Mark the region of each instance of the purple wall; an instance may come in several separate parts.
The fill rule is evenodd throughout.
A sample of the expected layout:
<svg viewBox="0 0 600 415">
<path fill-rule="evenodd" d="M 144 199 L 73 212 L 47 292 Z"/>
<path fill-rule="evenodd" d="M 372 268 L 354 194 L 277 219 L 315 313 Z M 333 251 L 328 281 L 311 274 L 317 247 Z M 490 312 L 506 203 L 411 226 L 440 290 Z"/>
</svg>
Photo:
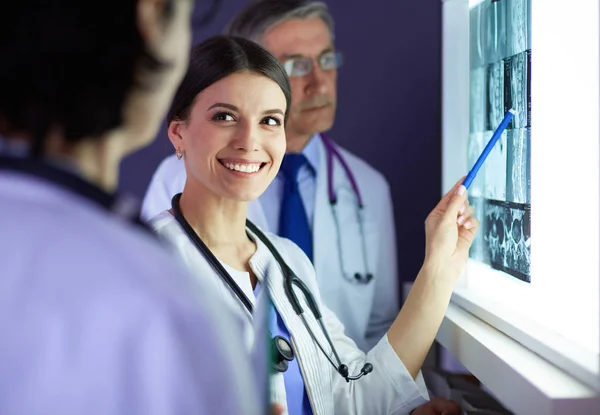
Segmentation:
<svg viewBox="0 0 600 415">
<path fill-rule="evenodd" d="M 441 0 L 398 1 L 382 0 L 328 0 L 336 23 L 336 47 L 344 53 L 345 63 L 339 74 L 339 105 L 335 127 L 329 135 L 384 173 L 392 187 L 398 236 L 400 276 L 405 281 L 414 279 L 423 259 L 424 247 L 424 219 L 439 199 L 441 178 Z M 121 191 L 134 193 L 141 199 L 157 164 L 173 150 L 163 129 L 152 145 L 129 157 L 122 166 L 120 186 Z M 221 31 L 232 15 L 242 7 L 244 0 L 222 0 L 221 7 L 214 21 L 195 33 L 194 40 L 198 42 Z"/>
</svg>

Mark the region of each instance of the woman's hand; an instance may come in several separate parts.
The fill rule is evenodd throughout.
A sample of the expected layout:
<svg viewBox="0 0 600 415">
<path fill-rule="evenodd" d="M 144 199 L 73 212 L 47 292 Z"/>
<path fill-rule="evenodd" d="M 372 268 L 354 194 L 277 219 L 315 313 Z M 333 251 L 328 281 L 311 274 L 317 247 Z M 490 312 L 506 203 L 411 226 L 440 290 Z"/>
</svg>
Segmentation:
<svg viewBox="0 0 600 415">
<path fill-rule="evenodd" d="M 464 176 L 454 186 L 441 200 L 428 216 L 425 222 L 426 236 L 425 268 L 429 268 L 443 273 L 448 278 L 458 278 L 467 260 L 469 249 L 479 227 L 479 221 L 473 217 L 474 209 L 470 207 L 467 198 L 466 189 L 462 184 Z"/>
</svg>

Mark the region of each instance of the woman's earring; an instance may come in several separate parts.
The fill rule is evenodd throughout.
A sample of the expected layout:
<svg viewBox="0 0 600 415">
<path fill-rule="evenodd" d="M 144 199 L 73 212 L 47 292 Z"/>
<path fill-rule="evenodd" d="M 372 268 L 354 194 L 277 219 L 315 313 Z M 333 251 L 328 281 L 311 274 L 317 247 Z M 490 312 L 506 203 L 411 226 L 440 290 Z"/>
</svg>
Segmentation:
<svg viewBox="0 0 600 415">
<path fill-rule="evenodd" d="M 177 149 L 176 154 L 177 159 L 180 160 L 182 159 L 183 155 L 184 154 L 180 151 L 182 150 Z"/>
</svg>

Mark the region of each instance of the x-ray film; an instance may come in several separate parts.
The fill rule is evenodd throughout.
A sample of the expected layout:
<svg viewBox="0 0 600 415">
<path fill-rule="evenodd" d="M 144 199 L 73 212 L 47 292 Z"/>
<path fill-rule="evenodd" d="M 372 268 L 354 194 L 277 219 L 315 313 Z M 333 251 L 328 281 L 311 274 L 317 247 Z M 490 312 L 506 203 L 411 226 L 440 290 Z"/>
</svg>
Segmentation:
<svg viewBox="0 0 600 415">
<path fill-rule="evenodd" d="M 501 0 L 500 3 L 506 3 L 507 15 L 507 39 L 506 56 L 513 56 L 531 48 L 530 29 L 531 26 L 530 21 L 531 0 Z"/>
<path fill-rule="evenodd" d="M 490 264 L 495 268 L 512 275 L 524 281 L 530 282 L 530 210 L 529 205 L 498 201 L 486 200 L 484 206 L 484 214 L 483 253 L 483 257 L 488 259 Z"/>
<path fill-rule="evenodd" d="M 506 200 L 507 180 L 507 155 L 508 151 L 507 140 L 507 132 L 505 131 L 490 152 L 485 162 L 485 172 L 484 197 L 488 199 L 501 200 Z M 484 141 L 486 144 L 493 134 L 492 130 L 484 133 Z"/>
<path fill-rule="evenodd" d="M 531 48 L 526 51 L 527 55 L 527 78 L 526 80 L 527 84 L 527 126 L 531 128 Z"/>
<path fill-rule="evenodd" d="M 486 63 L 492 63 L 500 61 L 503 57 L 507 56 L 507 27 L 506 23 L 507 15 L 507 5 L 506 1 L 483 2 L 482 5 L 487 21 L 485 37 L 486 52 L 485 50 Z"/>
<path fill-rule="evenodd" d="M 486 127 L 486 113 L 487 109 L 486 100 L 487 95 L 486 72 L 485 67 L 480 67 L 475 69 L 471 70 L 470 77 L 470 133 L 485 131 Z"/>
<path fill-rule="evenodd" d="M 483 33 L 485 29 L 486 23 L 483 15 L 483 11 L 479 4 L 470 12 L 470 25 L 469 29 L 470 37 L 470 67 L 473 68 L 485 67 L 486 63 L 484 53 L 483 39 L 484 39 Z"/>
<path fill-rule="evenodd" d="M 486 246 L 484 240 L 484 236 L 486 223 L 484 219 L 486 198 L 473 196 L 471 190 L 469 190 L 469 202 L 475 211 L 474 217 L 480 222 L 480 228 L 476 235 L 471 247 L 469 254 L 470 257 L 480 262 L 491 265 L 489 250 Z"/>
<path fill-rule="evenodd" d="M 468 146 L 468 155 L 467 159 L 468 165 L 465 167 L 466 171 L 470 170 L 474 165 L 481 154 L 486 144 L 484 140 L 484 132 L 476 132 L 469 135 Z M 483 197 L 485 190 L 485 174 L 486 162 L 481 167 L 477 175 L 471 184 L 469 191 L 469 195 L 476 197 Z"/>
<path fill-rule="evenodd" d="M 481 228 L 473 243 L 470 253 L 470 257 L 530 283 L 531 135 L 531 0 L 486 0 L 470 10 L 470 118 L 468 144 L 468 170 L 472 167 L 507 111 L 511 108 L 515 110 L 515 115 L 507 129 L 493 148 L 478 174 L 469 191 L 469 199 L 481 224 Z"/>
<path fill-rule="evenodd" d="M 504 107 L 504 82 L 505 78 L 504 73 L 504 63 L 501 59 L 501 61 L 489 64 L 487 68 L 487 79 L 488 83 L 487 92 L 487 111 L 488 115 L 487 130 L 495 130 L 502 120 L 505 114 Z"/>
<path fill-rule="evenodd" d="M 505 59 L 505 67 L 504 71 L 505 75 L 505 81 L 504 86 L 505 90 L 504 107 L 505 112 L 512 108 L 515 110 L 515 114 L 508 128 L 521 128 L 528 127 L 530 119 L 529 114 L 529 105 L 528 100 L 529 96 L 528 67 L 528 59 L 529 53 L 526 51 Z"/>
<path fill-rule="evenodd" d="M 531 151 L 530 140 L 531 138 L 530 129 L 526 128 L 507 131 L 507 164 L 506 169 L 507 173 L 506 194 L 506 201 L 525 204 L 530 204 L 531 185 L 530 180 L 530 167 Z"/>
</svg>

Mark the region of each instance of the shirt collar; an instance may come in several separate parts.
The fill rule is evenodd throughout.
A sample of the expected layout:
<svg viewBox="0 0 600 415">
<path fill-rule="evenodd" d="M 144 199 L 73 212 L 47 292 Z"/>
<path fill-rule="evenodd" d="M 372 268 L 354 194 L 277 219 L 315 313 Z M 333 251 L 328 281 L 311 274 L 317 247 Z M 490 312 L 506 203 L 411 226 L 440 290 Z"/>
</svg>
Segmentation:
<svg viewBox="0 0 600 415">
<path fill-rule="evenodd" d="M 320 162 L 319 153 L 320 149 L 317 141 L 321 139 L 320 134 L 317 133 L 311 138 L 305 147 L 302 153 L 306 158 L 315 176 L 318 174 L 319 166 Z"/>
<path fill-rule="evenodd" d="M 139 217 L 139 205 L 136 198 L 128 196 L 122 197 L 115 193 L 109 193 L 83 178 L 78 167 L 71 161 L 65 158 L 53 158 L 45 157 L 40 160 L 29 157 L 29 145 L 25 142 L 13 140 L 12 142 L 0 136 L 0 170 L 11 170 L 34 177 L 40 178 L 66 189 L 71 192 L 100 205 L 118 216 L 124 217 L 150 231 L 148 227 L 142 223 Z"/>
<path fill-rule="evenodd" d="M 30 144 L 22 140 L 9 140 L 0 135 L 0 155 L 23 159 L 28 159 L 30 155 Z M 64 157 L 50 157 L 46 155 L 43 158 L 43 162 L 76 175 L 81 176 L 81 170 L 76 166 L 74 162 Z"/>
<path fill-rule="evenodd" d="M 320 162 L 320 149 L 318 141 L 322 139 L 319 133 L 315 133 L 317 134 L 313 135 L 303 150 L 302 153 L 307 160 L 309 175 L 310 173 L 314 178 L 318 173 Z M 278 180 L 283 178 L 282 172 L 280 170 L 276 177 Z"/>
</svg>

